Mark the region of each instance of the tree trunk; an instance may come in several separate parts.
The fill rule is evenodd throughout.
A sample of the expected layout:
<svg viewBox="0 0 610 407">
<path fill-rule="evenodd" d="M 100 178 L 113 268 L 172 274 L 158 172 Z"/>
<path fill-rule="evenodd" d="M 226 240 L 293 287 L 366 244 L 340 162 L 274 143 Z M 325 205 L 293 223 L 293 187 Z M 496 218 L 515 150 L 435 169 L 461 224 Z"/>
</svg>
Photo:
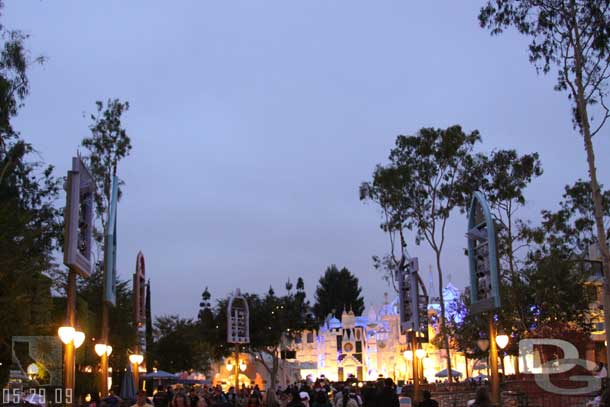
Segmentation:
<svg viewBox="0 0 610 407">
<path fill-rule="evenodd" d="M 443 295 L 443 276 L 441 267 L 440 256 L 440 252 L 436 250 L 436 259 L 437 269 L 439 281 L 439 299 L 441 311 L 441 315 L 439 327 L 439 331 L 446 351 L 447 363 L 446 362 L 448 377 L 448 382 L 451 383 L 453 382 L 451 365 L 451 356 L 449 346 L 449 339 L 446 333 L 445 305 Z"/>
<path fill-rule="evenodd" d="M 274 352 L 272 356 L 273 356 L 271 376 L 271 381 L 270 388 L 275 390 L 277 385 L 277 376 L 279 368 L 279 361 L 277 356 L 277 352 Z"/>
<path fill-rule="evenodd" d="M 577 95 L 576 94 L 577 113 L 579 117 L 587 159 L 588 169 L 594 206 L 594 214 L 596 225 L 598 242 L 602 258 L 602 263 L 604 279 L 603 290 L 604 324 L 607 343 L 610 343 L 610 291 L 609 287 L 610 277 L 610 252 L 607 245 L 606 237 L 604 228 L 603 211 L 603 197 L 601 193 L 597 177 L 597 172 L 595 164 L 595 157 L 587 108 L 587 101 L 585 97 L 585 90 L 583 86 L 583 73 L 582 46 L 580 40 L 580 35 L 575 14 L 574 2 L 572 2 L 572 19 L 574 26 L 574 35 L 575 75 Z M 606 352 L 607 360 L 610 361 L 610 347 L 606 346 Z M 607 369 L 609 376 L 610 378 L 610 369 Z"/>
</svg>

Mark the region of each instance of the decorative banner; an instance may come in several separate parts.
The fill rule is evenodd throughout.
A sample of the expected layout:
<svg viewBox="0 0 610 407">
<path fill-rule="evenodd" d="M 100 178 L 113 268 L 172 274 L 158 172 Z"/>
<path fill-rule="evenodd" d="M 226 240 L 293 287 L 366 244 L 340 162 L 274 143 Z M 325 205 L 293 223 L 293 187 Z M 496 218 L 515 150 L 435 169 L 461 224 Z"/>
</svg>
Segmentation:
<svg viewBox="0 0 610 407">
<path fill-rule="evenodd" d="M 244 344 L 250 343 L 249 328 L 249 309 L 246 299 L 241 294 L 239 289 L 230 297 L 227 308 L 227 343 Z"/>
<path fill-rule="evenodd" d="M 145 269 L 145 260 L 142 252 L 140 250 L 137 255 L 136 264 L 136 271 L 133 276 L 134 307 L 134 320 L 135 326 L 139 327 L 145 324 L 146 320 L 146 312 L 145 308 L 146 304 L 146 292 Z"/>
<path fill-rule="evenodd" d="M 117 176 L 113 176 L 112 185 L 111 196 L 108 209 L 108 221 L 106 226 L 105 237 L 106 244 L 104 256 L 104 300 L 112 306 L 116 306 L 116 261 L 117 239 L 117 212 L 118 190 L 119 181 Z"/>
<path fill-rule="evenodd" d="M 68 172 L 66 187 L 66 205 L 64 213 L 64 264 L 72 269 L 85 278 L 90 275 L 92 266 L 91 260 L 91 248 L 93 224 L 93 198 L 95 191 L 95 183 L 89 171 L 79 156 L 72 159 L 72 170 Z"/>
<path fill-rule="evenodd" d="M 485 196 L 481 192 L 476 192 L 473 197 L 469 212 L 468 230 L 467 235 L 471 285 L 472 310 L 475 314 L 495 309 L 500 307 L 499 281 L 497 249 L 495 225 Z"/>
</svg>

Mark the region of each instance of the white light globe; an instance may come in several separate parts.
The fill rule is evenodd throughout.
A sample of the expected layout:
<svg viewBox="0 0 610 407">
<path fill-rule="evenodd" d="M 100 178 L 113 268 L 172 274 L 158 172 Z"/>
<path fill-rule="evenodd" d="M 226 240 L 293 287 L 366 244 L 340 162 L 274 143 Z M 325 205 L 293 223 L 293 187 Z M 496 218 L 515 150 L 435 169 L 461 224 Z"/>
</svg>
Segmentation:
<svg viewBox="0 0 610 407">
<path fill-rule="evenodd" d="M 70 326 L 63 326 L 58 329 L 58 335 L 60 339 L 63 343 L 67 345 L 68 344 L 73 340 L 75 332 L 74 328 Z"/>
<path fill-rule="evenodd" d="M 85 338 L 85 336 L 84 332 L 78 331 L 77 330 L 74 334 L 73 339 L 75 348 L 79 348 L 84 342 Z"/>
</svg>

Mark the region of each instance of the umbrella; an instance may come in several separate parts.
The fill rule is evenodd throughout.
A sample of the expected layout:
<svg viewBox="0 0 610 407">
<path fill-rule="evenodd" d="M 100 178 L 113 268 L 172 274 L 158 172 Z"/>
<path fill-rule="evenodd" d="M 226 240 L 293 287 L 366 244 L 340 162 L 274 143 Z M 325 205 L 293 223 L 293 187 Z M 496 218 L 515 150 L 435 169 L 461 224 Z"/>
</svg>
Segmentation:
<svg viewBox="0 0 610 407">
<path fill-rule="evenodd" d="M 132 370 L 130 365 L 127 366 L 127 371 L 124 373 L 119 396 L 125 400 L 135 400 L 135 396 L 136 391 L 133 378 Z"/>
<path fill-rule="evenodd" d="M 438 378 L 446 377 L 448 376 L 448 372 L 447 369 L 443 369 L 445 370 L 440 371 L 435 374 L 435 377 L 440 377 Z M 462 373 L 458 371 L 452 369 L 451 371 L 452 377 L 461 377 L 462 375 Z"/>
<path fill-rule="evenodd" d="M 487 361 L 483 360 L 477 360 L 474 365 L 473 368 L 473 370 L 481 370 L 486 369 L 488 368 Z"/>
</svg>

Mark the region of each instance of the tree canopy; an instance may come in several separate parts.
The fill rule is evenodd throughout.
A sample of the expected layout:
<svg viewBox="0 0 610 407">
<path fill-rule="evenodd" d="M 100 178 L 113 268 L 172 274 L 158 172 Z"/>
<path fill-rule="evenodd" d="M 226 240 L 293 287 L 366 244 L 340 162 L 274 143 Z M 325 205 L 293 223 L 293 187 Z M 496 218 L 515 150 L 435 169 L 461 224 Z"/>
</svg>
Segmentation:
<svg viewBox="0 0 610 407">
<path fill-rule="evenodd" d="M 315 303 L 313 307 L 313 311 L 316 319 L 320 324 L 331 314 L 340 320 L 342 311 L 352 311 L 357 315 L 361 315 L 365 309 L 364 300 L 361 294 L 362 288 L 360 287 L 358 278 L 345 267 L 339 269 L 333 264 L 328 267 L 323 275 L 319 280 L 315 295 Z"/>
</svg>

